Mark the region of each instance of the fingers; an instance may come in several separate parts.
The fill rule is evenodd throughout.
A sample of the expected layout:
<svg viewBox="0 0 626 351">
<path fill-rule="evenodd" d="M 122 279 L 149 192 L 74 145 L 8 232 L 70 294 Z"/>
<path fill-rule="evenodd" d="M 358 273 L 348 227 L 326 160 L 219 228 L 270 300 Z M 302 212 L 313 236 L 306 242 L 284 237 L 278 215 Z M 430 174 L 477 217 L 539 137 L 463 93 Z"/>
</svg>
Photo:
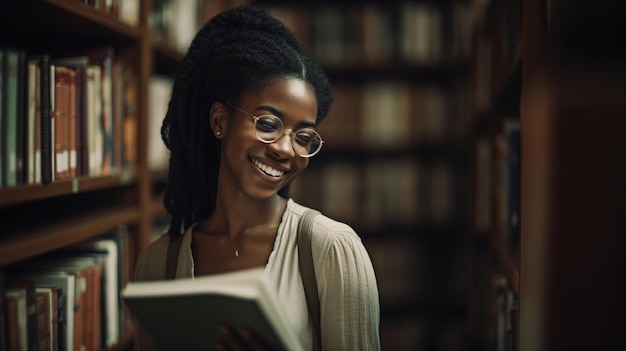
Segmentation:
<svg viewBox="0 0 626 351">
<path fill-rule="evenodd" d="M 242 338 L 230 326 L 222 325 L 218 328 L 218 332 L 224 337 L 224 341 L 220 341 L 216 346 L 217 350 L 222 351 L 230 351 L 228 350 L 237 351 L 245 351 L 246 347 Z"/>
<path fill-rule="evenodd" d="M 240 330 L 240 334 L 246 342 L 250 351 L 262 351 L 269 350 L 263 342 L 250 330 L 246 328 L 242 328 L 244 329 Z"/>
<path fill-rule="evenodd" d="M 259 337 L 250 330 L 246 328 L 237 331 L 231 327 L 226 325 L 221 325 L 218 330 L 220 334 L 224 337 L 224 341 L 217 342 L 216 349 L 220 351 L 225 351 L 229 350 L 236 351 L 265 351 L 269 349 L 262 341 Z"/>
</svg>

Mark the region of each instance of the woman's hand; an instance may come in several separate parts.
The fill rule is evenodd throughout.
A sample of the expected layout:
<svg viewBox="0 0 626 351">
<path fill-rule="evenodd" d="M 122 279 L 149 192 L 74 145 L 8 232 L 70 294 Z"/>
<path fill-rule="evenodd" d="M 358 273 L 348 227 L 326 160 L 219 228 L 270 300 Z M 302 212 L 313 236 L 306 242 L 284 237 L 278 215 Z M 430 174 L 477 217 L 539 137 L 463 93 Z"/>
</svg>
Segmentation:
<svg viewBox="0 0 626 351">
<path fill-rule="evenodd" d="M 250 330 L 245 328 L 238 330 L 226 325 L 221 325 L 218 330 L 221 335 L 226 339 L 217 343 L 216 349 L 220 351 L 226 351 L 230 350 L 235 351 L 267 351 L 271 350 L 265 342 Z"/>
</svg>

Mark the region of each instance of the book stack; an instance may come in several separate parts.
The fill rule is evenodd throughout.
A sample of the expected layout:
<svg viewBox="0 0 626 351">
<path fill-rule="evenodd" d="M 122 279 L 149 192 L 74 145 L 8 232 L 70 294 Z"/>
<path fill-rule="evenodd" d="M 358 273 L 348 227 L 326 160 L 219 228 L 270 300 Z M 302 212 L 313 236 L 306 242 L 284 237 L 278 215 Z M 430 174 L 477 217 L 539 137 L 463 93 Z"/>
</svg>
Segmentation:
<svg viewBox="0 0 626 351">
<path fill-rule="evenodd" d="M 109 46 L 68 52 L 34 53 L 12 48 L 2 48 L 0 57 L 3 80 L 0 86 L 0 107 L 3 111 L 0 117 L 2 146 L 0 150 L 0 187 L 11 187 L 26 184 L 38 184 L 84 176 L 103 176 L 117 174 L 125 167 L 132 166 L 136 161 L 136 146 L 135 136 L 130 140 L 124 138 L 124 133 L 134 132 L 132 127 L 136 122 L 134 94 L 131 90 L 135 88 L 134 75 L 127 66 L 115 58 L 114 50 Z"/>
<path fill-rule="evenodd" d="M 120 289 L 129 279 L 129 243 L 127 233 L 123 227 L 115 231 L 14 266 L 2 273 L 4 284 L 1 291 L 4 300 L 1 319 L 6 325 L 8 350 L 74 350 L 78 349 L 96 351 L 113 345 L 120 341 L 121 332 L 127 328 L 129 319 L 119 298 Z"/>
</svg>

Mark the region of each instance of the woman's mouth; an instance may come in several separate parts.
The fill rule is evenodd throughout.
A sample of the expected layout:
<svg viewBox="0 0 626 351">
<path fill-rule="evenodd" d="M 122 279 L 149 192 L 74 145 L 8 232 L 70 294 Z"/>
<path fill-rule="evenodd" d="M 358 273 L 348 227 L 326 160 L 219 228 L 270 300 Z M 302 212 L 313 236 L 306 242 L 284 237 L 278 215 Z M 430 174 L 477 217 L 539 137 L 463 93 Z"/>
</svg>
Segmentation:
<svg viewBox="0 0 626 351">
<path fill-rule="evenodd" d="M 279 177 L 283 176 L 285 172 L 274 168 L 255 159 L 252 159 L 252 163 L 259 169 L 266 174 L 273 177 Z"/>
</svg>

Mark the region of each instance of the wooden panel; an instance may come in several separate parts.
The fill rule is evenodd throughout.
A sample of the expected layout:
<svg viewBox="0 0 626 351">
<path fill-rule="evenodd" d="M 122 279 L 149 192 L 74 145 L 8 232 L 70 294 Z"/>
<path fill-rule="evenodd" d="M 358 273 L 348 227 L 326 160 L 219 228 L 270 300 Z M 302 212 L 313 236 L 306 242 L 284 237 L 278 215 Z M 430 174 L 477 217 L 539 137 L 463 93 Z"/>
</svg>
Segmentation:
<svg viewBox="0 0 626 351">
<path fill-rule="evenodd" d="M 21 233 L 12 233 L 0 239 L 0 266 L 4 266 L 48 252 L 104 233 L 115 228 L 119 225 L 129 223 L 137 220 L 138 212 L 134 207 L 124 207 L 122 208 L 93 211 L 87 215 L 78 215 L 71 221 L 61 221 L 40 226 L 38 230 L 31 230 Z"/>
<path fill-rule="evenodd" d="M 626 117 L 625 88 L 599 76 L 591 77 L 578 72 L 569 71 L 561 75 L 550 75 L 553 79 L 538 81 L 527 93 L 523 103 L 522 190 L 521 327 L 521 350 L 570 350 L 613 349 L 618 345 L 624 346 L 624 333 L 623 297 L 626 293 L 623 278 L 625 273 L 626 193 Z"/>
</svg>

